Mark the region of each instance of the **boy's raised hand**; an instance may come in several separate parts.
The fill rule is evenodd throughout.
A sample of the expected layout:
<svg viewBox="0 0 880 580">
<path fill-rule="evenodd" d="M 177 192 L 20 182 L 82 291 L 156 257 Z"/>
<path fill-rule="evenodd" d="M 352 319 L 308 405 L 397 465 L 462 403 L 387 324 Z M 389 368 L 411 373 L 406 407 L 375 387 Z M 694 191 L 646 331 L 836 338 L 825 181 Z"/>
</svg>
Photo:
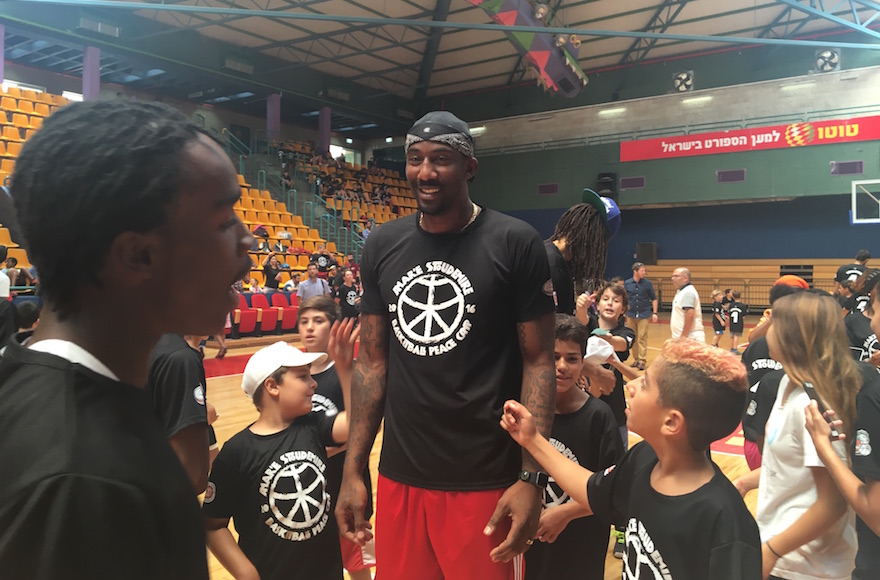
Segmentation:
<svg viewBox="0 0 880 580">
<path fill-rule="evenodd" d="M 504 404 L 503 411 L 504 411 L 500 423 L 502 428 L 507 431 L 516 442 L 524 446 L 537 435 L 537 429 L 532 415 L 526 407 L 514 400 L 509 400 Z"/>
<path fill-rule="evenodd" d="M 328 354 L 336 366 L 342 366 L 346 368 L 353 367 L 354 353 L 354 347 L 359 337 L 360 327 L 355 327 L 356 319 L 352 318 L 334 322 L 330 332 L 330 338 L 328 346 Z"/>
</svg>

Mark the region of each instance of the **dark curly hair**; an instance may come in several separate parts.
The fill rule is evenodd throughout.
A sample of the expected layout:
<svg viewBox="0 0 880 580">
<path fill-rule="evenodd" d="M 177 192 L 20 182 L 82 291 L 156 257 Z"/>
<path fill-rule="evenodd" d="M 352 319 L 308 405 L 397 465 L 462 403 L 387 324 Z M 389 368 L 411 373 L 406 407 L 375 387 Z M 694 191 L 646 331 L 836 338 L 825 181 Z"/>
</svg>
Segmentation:
<svg viewBox="0 0 880 580">
<path fill-rule="evenodd" d="M 574 280 L 578 282 L 587 281 L 585 290 L 594 291 L 603 284 L 606 265 L 609 232 L 605 223 L 605 217 L 591 204 L 581 203 L 567 209 L 557 222 L 554 234 L 550 237 L 550 241 L 565 239 L 566 249 L 570 254 L 569 268 Z"/>
<path fill-rule="evenodd" d="M 11 192 L 25 239 L 29 258 L 39 271 L 43 295 L 62 318 L 70 313 L 80 290 L 87 285 L 102 286 L 98 273 L 115 238 L 125 231 L 146 232 L 164 224 L 167 206 L 180 194 L 183 150 L 203 132 L 180 112 L 167 105 L 116 100 L 74 103 L 62 108 L 47 119 L 39 131 L 26 142 L 17 161 L 12 180 Z"/>
</svg>

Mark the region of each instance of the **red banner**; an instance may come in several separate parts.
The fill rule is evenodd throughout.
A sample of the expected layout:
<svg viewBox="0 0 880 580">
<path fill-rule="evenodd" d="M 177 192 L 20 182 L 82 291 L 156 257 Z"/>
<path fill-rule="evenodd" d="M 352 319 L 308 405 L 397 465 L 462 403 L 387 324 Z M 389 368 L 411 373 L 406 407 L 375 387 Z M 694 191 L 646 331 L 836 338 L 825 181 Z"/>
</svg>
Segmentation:
<svg viewBox="0 0 880 580">
<path fill-rule="evenodd" d="M 880 115 L 843 120 L 818 121 L 718 132 L 620 142 L 620 161 L 625 162 L 719 154 L 737 152 L 787 148 L 873 140 L 880 139 Z"/>
</svg>

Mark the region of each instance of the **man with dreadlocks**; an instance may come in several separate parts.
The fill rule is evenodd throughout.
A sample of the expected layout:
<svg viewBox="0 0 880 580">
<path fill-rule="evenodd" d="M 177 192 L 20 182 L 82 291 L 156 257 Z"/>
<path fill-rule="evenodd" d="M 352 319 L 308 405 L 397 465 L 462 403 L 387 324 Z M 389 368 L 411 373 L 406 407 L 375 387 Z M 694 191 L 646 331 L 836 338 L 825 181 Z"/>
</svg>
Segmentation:
<svg viewBox="0 0 880 580">
<path fill-rule="evenodd" d="M 340 530 L 351 540 L 363 544 L 372 534 L 363 516 L 367 498 L 362 473 L 384 413 L 385 425 L 377 491 L 377 574 L 385 580 L 421 578 L 480 578 L 484 580 L 510 580 L 537 531 L 546 476 L 529 455 L 520 452 L 497 426 L 502 404 L 510 395 L 538 414 L 539 431 L 549 435 L 554 413 L 556 387 L 553 354 L 555 319 L 548 262 L 538 233 L 524 222 L 476 205 L 469 197 L 468 184 L 479 166 L 467 124 L 448 112 L 430 112 L 414 124 L 406 137 L 406 175 L 420 211 L 377 227 L 367 241 L 362 262 L 361 345 L 352 383 L 352 411 L 348 449 L 336 512 Z"/>
<path fill-rule="evenodd" d="M 575 310 L 575 283 L 579 293 L 584 292 L 588 294 L 597 290 L 604 282 L 608 243 L 620 226 L 620 212 L 614 201 L 609 198 L 602 197 L 586 187 L 583 191 L 583 203 L 575 205 L 564 212 L 558 221 L 554 233 L 545 245 L 551 270 L 557 313 L 573 314 Z"/>
</svg>

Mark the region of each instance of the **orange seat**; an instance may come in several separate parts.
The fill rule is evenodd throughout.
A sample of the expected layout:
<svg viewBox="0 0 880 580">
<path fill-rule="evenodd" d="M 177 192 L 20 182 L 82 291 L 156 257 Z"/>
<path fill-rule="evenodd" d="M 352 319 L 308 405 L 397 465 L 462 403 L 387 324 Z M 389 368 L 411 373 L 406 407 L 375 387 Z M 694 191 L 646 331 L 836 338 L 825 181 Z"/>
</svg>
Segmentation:
<svg viewBox="0 0 880 580">
<path fill-rule="evenodd" d="M 245 180 L 244 176 L 240 174 L 238 176 L 238 181 L 240 185 L 247 187 L 249 187 L 249 185 Z"/>
<path fill-rule="evenodd" d="M 18 112 L 17 102 L 14 98 L 3 96 L 5 97 L 0 98 L 0 108 L 7 111 Z"/>
<path fill-rule="evenodd" d="M 8 257 L 10 258 L 15 257 L 18 261 L 17 267 L 23 268 L 27 269 L 27 268 L 31 267 L 27 254 L 25 250 L 21 248 L 10 248 L 8 251 Z"/>
<path fill-rule="evenodd" d="M 43 117 L 49 116 L 50 112 L 50 109 L 48 104 L 40 102 L 34 104 L 35 115 Z"/>
<path fill-rule="evenodd" d="M 27 115 L 30 115 L 34 114 L 34 109 L 33 102 L 28 100 L 20 99 L 18 102 L 18 111 Z"/>
<path fill-rule="evenodd" d="M 2 159 L 0 162 L 0 172 L 4 172 L 10 175 L 14 172 L 14 159 Z"/>
<path fill-rule="evenodd" d="M 28 89 L 21 89 L 20 98 L 32 103 L 38 100 L 36 95 L 41 94 L 36 91 Z M 21 106 L 21 103 L 18 104 Z"/>
<path fill-rule="evenodd" d="M 12 125 L 19 128 L 25 128 L 29 127 L 29 122 L 27 116 L 21 113 L 14 113 L 12 116 Z"/>
<path fill-rule="evenodd" d="M 11 141 L 7 143 L 6 148 L 7 152 L 10 157 L 15 158 L 19 155 L 21 150 L 22 144 L 21 142 L 15 142 Z"/>
<path fill-rule="evenodd" d="M 4 95 L 10 97 L 17 99 L 21 96 L 21 91 L 19 87 L 9 86 L 5 88 Z"/>
<path fill-rule="evenodd" d="M 20 246 L 12 241 L 8 228 L 0 228 L 0 243 L 8 248 L 16 248 Z"/>
<path fill-rule="evenodd" d="M 8 141 L 21 142 L 22 140 L 20 132 L 18 128 L 10 125 L 3 126 L 2 139 Z"/>
<path fill-rule="evenodd" d="M 52 95 L 48 93 L 42 92 L 37 94 L 36 102 L 45 104 L 50 105 L 55 103 L 52 99 Z M 48 115 L 48 108 L 47 113 Z"/>
<path fill-rule="evenodd" d="M 30 122 L 29 128 L 34 130 L 39 128 L 42 126 L 43 118 L 38 116 L 33 116 L 29 118 L 29 124 Z"/>
<path fill-rule="evenodd" d="M 251 198 L 247 197 L 243 197 L 239 199 L 242 207 L 247 210 L 252 210 L 253 208 L 253 204 Z"/>
<path fill-rule="evenodd" d="M 12 156 L 8 154 L 5 141 L 0 141 L 0 157 L 7 158 Z"/>
<path fill-rule="evenodd" d="M 61 106 L 68 105 L 69 101 L 66 97 L 59 95 L 52 95 L 52 98 L 56 105 Z"/>
</svg>

